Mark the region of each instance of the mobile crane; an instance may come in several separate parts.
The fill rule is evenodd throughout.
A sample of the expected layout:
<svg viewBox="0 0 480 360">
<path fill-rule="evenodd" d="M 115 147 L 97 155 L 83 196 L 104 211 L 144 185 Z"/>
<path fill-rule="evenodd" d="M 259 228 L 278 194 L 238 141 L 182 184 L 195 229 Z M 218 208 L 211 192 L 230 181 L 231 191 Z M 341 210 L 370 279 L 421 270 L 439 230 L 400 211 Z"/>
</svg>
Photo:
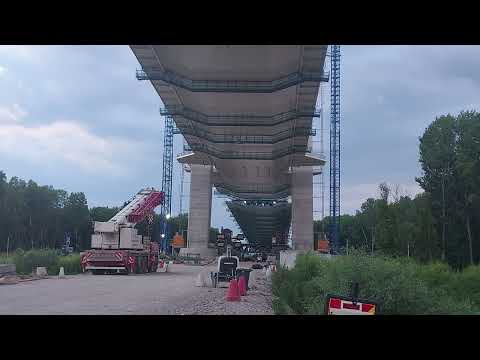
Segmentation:
<svg viewBox="0 0 480 360">
<path fill-rule="evenodd" d="M 81 267 L 84 272 L 90 271 L 94 274 L 119 273 L 138 273 L 155 272 L 158 266 L 159 258 L 159 248 L 158 243 L 150 241 L 150 237 L 139 235 L 135 225 L 145 219 L 153 219 L 154 209 L 164 201 L 164 193 L 151 188 L 152 189 L 143 189 L 134 196 L 131 201 L 109 220 L 105 222 L 94 222 L 94 232 L 91 238 L 91 249 L 81 254 Z"/>
</svg>

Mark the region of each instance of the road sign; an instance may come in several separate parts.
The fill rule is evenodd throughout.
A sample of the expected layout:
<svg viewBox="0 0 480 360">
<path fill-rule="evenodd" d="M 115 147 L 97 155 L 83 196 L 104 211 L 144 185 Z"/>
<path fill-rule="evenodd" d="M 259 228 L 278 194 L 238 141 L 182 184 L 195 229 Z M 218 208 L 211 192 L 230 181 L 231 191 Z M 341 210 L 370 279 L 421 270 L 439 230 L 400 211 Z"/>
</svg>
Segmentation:
<svg viewBox="0 0 480 360">
<path fill-rule="evenodd" d="M 378 309 L 378 305 L 374 302 L 370 301 L 350 298 L 341 296 L 331 295 L 327 297 L 326 315 L 375 315 Z"/>
</svg>

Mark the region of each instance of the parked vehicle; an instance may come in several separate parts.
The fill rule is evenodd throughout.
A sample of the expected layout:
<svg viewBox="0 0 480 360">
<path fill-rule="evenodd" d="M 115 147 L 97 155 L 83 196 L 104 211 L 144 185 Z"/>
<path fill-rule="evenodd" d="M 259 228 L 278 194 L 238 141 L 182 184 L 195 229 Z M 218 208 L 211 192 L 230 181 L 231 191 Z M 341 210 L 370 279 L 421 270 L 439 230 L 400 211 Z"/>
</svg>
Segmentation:
<svg viewBox="0 0 480 360">
<path fill-rule="evenodd" d="M 159 258 L 159 247 L 157 243 L 153 242 L 146 236 L 139 235 L 134 226 L 146 218 L 151 218 L 154 209 L 164 201 L 164 193 L 151 189 L 143 189 L 135 195 L 133 199 L 113 217 L 108 222 L 95 222 L 91 242 L 91 249 L 81 254 L 81 264 L 83 272 L 90 271 L 95 274 L 116 273 L 138 273 L 155 272 L 158 266 Z"/>
</svg>

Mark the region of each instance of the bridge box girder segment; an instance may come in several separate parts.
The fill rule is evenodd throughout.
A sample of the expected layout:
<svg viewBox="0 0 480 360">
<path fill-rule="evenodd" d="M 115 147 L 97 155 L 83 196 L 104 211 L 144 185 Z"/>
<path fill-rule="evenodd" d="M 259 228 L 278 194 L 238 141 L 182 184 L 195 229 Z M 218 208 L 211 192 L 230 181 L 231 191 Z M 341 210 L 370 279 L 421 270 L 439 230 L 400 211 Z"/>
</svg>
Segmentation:
<svg viewBox="0 0 480 360">
<path fill-rule="evenodd" d="M 311 124 L 311 118 L 318 117 L 319 112 L 297 112 L 293 111 L 268 117 L 263 116 L 231 115 L 225 115 L 209 116 L 187 109 L 182 108 L 169 110 L 161 108 L 160 113 L 165 116 L 176 116 L 178 126 L 184 135 L 189 135 L 214 144 L 218 143 L 223 144 L 274 144 L 295 137 L 307 137 L 316 135 L 316 129 L 312 129 Z M 277 130 L 277 125 L 284 124 L 295 119 L 306 119 L 310 121 L 293 129 L 289 126 L 282 127 Z M 256 132 L 248 131 L 251 126 Z M 192 127 L 189 121 L 194 122 Z"/>
<path fill-rule="evenodd" d="M 266 200 L 260 201 L 228 201 L 227 205 L 242 231 L 248 239 L 250 244 L 268 249 L 271 245 L 272 236 L 278 236 L 280 245 L 280 238 L 286 238 L 289 228 L 291 214 L 291 205 L 285 201 L 278 202 L 274 202 Z"/>
<path fill-rule="evenodd" d="M 314 132 L 311 128 L 311 120 L 315 115 L 315 106 L 319 83 L 329 78 L 322 70 L 327 46 L 296 46 L 178 46 L 131 46 L 143 69 L 138 74 L 138 78 L 149 79 L 161 97 L 166 110 L 172 117 L 192 150 L 177 158 L 180 162 L 192 165 L 212 165 L 217 169 L 212 178 L 212 185 L 232 198 L 265 198 L 278 199 L 293 193 L 292 182 L 280 173 L 287 173 L 290 168 L 325 164 L 325 160 L 309 152 L 310 138 Z M 253 190 L 245 185 L 271 183 L 272 189 Z M 238 176 L 238 169 L 246 168 L 247 177 Z M 268 167 L 272 169 L 265 176 L 263 170 Z M 274 220 L 265 218 L 267 222 Z"/>
<path fill-rule="evenodd" d="M 292 73 L 286 76 L 269 81 L 222 80 L 192 80 L 172 72 L 166 71 L 154 67 L 137 70 L 136 76 L 138 80 L 159 80 L 182 88 L 192 92 L 220 92 L 243 93 L 272 93 L 306 82 L 321 82 L 328 81 L 329 77 L 325 72 L 312 73 Z"/>
</svg>

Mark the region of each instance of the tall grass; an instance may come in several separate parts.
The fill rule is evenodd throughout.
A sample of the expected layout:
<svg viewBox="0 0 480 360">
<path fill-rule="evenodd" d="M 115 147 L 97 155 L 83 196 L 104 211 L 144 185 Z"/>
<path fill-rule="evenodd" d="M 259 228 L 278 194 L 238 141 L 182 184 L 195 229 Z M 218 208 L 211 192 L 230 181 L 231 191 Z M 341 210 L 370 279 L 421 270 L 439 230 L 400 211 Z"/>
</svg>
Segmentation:
<svg viewBox="0 0 480 360">
<path fill-rule="evenodd" d="M 6 253 L 0 253 L 0 264 L 12 264 L 14 262 L 13 258 L 14 257 L 9 254 L 9 256 L 8 257 Z"/>
<path fill-rule="evenodd" d="M 480 267 L 468 269 L 462 273 L 453 272 L 444 264 L 421 265 L 404 258 L 396 259 L 378 256 L 373 257 L 359 252 L 353 254 L 326 260 L 312 254 L 298 256 L 295 268 L 291 270 L 281 269 L 273 275 L 272 289 L 274 297 L 273 306 L 276 313 L 281 314 L 324 314 L 327 295 L 332 294 L 349 296 L 352 282 L 359 282 L 360 297 L 373 300 L 379 303 L 379 314 L 471 314 L 480 312 L 478 281 L 480 280 Z"/>
<path fill-rule="evenodd" d="M 55 275 L 59 273 L 60 267 L 64 267 L 64 270 L 65 274 L 77 274 L 82 272 L 80 261 L 80 254 L 76 253 L 77 254 L 72 254 L 64 256 L 60 256 L 58 260 L 58 262 L 56 266 L 52 267 L 51 273 L 55 274 Z"/>
<path fill-rule="evenodd" d="M 22 249 L 18 249 L 15 253 L 12 258 L 16 266 L 17 273 L 22 274 L 29 274 L 35 271 L 37 267 L 46 267 L 49 275 L 56 275 L 59 273 L 59 269 L 63 266 L 66 274 L 76 274 L 81 272 L 80 259 L 80 254 L 74 254 L 63 256 L 59 250 L 47 249 L 35 249 L 24 252 Z"/>
</svg>

